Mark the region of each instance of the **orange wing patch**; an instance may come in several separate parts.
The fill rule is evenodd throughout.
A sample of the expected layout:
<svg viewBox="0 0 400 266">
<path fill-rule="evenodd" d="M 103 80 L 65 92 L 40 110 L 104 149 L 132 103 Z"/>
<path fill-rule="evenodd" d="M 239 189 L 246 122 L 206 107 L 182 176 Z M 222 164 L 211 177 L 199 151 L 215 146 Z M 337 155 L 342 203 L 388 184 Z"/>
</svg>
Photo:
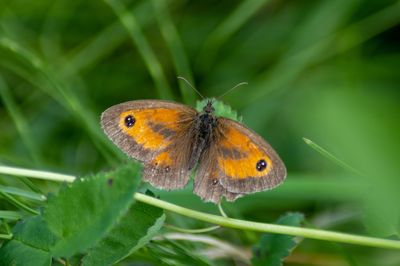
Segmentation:
<svg viewBox="0 0 400 266">
<path fill-rule="evenodd" d="M 155 165 L 159 166 L 160 165 L 164 166 L 168 166 L 173 164 L 173 160 L 171 158 L 169 153 L 164 151 L 159 154 L 152 160 L 152 164 Z"/>
<path fill-rule="evenodd" d="M 267 175 L 272 170 L 272 162 L 271 160 L 264 150 L 261 149 L 248 137 L 235 128 L 229 127 L 224 130 L 222 137 L 219 143 L 219 152 L 218 161 L 221 169 L 224 173 L 227 176 L 234 179 L 245 179 L 251 177 L 262 177 Z"/>
<path fill-rule="evenodd" d="M 120 114 L 119 126 L 123 132 L 132 137 L 134 141 L 146 149 L 161 149 L 166 147 L 171 143 L 167 138 L 175 132 L 176 132 L 177 121 L 179 121 L 179 111 L 165 108 L 156 108 L 152 109 L 130 110 Z"/>
</svg>

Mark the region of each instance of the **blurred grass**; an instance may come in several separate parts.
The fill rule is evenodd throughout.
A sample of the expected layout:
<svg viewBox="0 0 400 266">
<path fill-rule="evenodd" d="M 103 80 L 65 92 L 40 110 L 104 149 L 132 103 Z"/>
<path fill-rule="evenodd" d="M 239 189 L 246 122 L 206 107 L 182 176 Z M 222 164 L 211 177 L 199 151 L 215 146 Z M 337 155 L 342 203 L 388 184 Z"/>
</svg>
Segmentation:
<svg viewBox="0 0 400 266">
<path fill-rule="evenodd" d="M 244 123 L 265 137 L 279 153 L 285 162 L 289 171 L 287 182 L 276 190 L 255 194 L 223 205 L 230 216 L 259 221 L 273 221 L 284 211 L 302 211 L 310 223 L 327 213 L 331 213 L 332 229 L 364 234 L 398 237 L 400 230 L 400 214 L 397 206 L 399 183 L 399 123 L 400 1 L 357 0 L 311 1 L 258 1 L 250 0 L 229 2 L 168 0 L 137 1 L 125 0 L 58 2 L 45 0 L 34 2 L 5 0 L 0 2 L 0 163 L 25 167 L 52 169 L 58 172 L 79 174 L 107 169 L 126 159 L 101 132 L 98 119 L 102 111 L 113 104 L 134 99 L 152 98 L 175 99 L 194 106 L 197 95 L 175 77 L 183 76 L 189 80 L 206 96 L 217 96 L 243 80 L 250 83 L 225 96 L 223 100 L 242 116 Z M 344 252 L 339 255 L 333 246 L 305 240 L 298 249 L 302 252 L 336 254 L 345 265 L 375 265 L 378 260 L 384 265 L 400 265 L 400 255 L 359 248 L 343 246 Z M 214 205 L 202 203 L 188 188 L 182 191 L 157 192 L 163 199 L 196 209 L 218 212 Z M 307 137 L 350 166 L 366 174 L 361 177 L 340 167 L 304 144 L 301 137 Z M 31 196 L 27 188 L 2 176 L 1 191 L 18 199 Z M 222 230 L 215 235 L 240 245 L 251 246 L 256 236 Z M 171 216 L 172 223 L 187 228 L 204 227 L 198 222 Z M 15 216 L 21 213 L 3 199 L 0 206 Z M 341 208 L 349 210 L 348 218 L 334 224 L 335 216 L 341 217 Z M 50 184 L 36 183 L 43 192 L 54 189 Z"/>
<path fill-rule="evenodd" d="M 7 111 L 12 117 L 13 122 L 15 125 L 22 140 L 23 141 L 31 159 L 37 164 L 41 161 L 40 156 L 40 152 L 36 144 L 30 136 L 28 124 L 24 117 L 22 112 L 19 108 L 14 99 L 2 77 L 0 75 L 0 96 L 3 100 L 5 107 Z"/>
<path fill-rule="evenodd" d="M 171 19 L 166 2 L 162 1 L 152 0 L 153 5 L 155 9 L 156 16 L 159 28 L 166 43 L 171 53 L 173 64 L 175 68 L 175 72 L 179 76 L 184 76 L 188 81 L 193 81 L 193 76 L 192 72 L 190 68 L 188 59 L 186 55 L 178 33 Z M 185 103 L 189 104 L 194 105 L 196 97 L 194 91 L 188 88 L 185 83 L 179 82 L 180 92 Z"/>
<path fill-rule="evenodd" d="M 123 4 L 116 0 L 105 0 L 106 3 L 110 5 L 110 6 L 116 14 L 126 29 L 132 40 L 136 44 L 137 48 L 141 55 L 147 67 L 149 72 L 153 79 L 157 89 L 158 89 L 158 97 L 166 99 L 172 99 L 172 94 L 161 65 L 154 52 L 143 34 L 139 24 L 136 19 L 131 13 L 127 11 Z"/>
</svg>

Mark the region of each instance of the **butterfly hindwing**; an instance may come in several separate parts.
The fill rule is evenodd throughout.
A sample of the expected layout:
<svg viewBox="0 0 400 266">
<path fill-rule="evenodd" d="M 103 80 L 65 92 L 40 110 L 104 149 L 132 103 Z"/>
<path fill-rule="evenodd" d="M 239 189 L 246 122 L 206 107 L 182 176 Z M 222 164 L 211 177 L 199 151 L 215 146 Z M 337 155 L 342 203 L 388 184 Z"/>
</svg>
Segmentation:
<svg viewBox="0 0 400 266">
<path fill-rule="evenodd" d="M 170 189 L 181 188 L 185 186 L 189 178 L 189 174 L 187 165 L 189 160 L 189 150 L 191 139 L 189 128 L 196 117 L 197 113 L 195 109 L 179 104 L 166 101 L 154 100 L 141 100 L 137 101 L 131 101 L 113 106 L 108 109 L 102 114 L 101 121 L 102 127 L 109 138 L 123 151 L 131 157 L 145 163 L 143 178 L 154 186 L 165 189 Z"/>
<path fill-rule="evenodd" d="M 173 138 L 171 143 L 166 148 L 162 150 L 151 160 L 145 164 L 143 175 L 143 179 L 147 181 L 157 188 L 170 190 L 183 188 L 188 182 L 190 174 L 189 167 L 190 149 L 193 137 L 189 130 L 184 127 L 191 127 L 192 122 L 187 122 L 187 124 L 182 124 L 180 129 Z"/>
<path fill-rule="evenodd" d="M 228 201 L 233 201 L 242 195 L 241 194 L 229 192 L 227 189 L 222 186 L 219 179 L 221 175 L 216 158 L 218 154 L 215 146 L 211 143 L 209 149 L 205 150 L 200 159 L 194 182 L 193 192 L 202 198 L 202 200 L 207 202 L 210 201 L 215 203 L 219 202 L 223 195 Z"/>
<path fill-rule="evenodd" d="M 276 152 L 273 149 L 265 140 L 254 132 L 238 122 L 224 118 L 219 118 L 216 132 L 217 136 L 215 145 L 217 150 L 217 154 L 216 158 L 221 174 L 219 181 L 224 188 L 233 193 L 240 193 L 247 194 L 273 188 L 282 183 L 286 176 L 286 168 Z"/>
</svg>

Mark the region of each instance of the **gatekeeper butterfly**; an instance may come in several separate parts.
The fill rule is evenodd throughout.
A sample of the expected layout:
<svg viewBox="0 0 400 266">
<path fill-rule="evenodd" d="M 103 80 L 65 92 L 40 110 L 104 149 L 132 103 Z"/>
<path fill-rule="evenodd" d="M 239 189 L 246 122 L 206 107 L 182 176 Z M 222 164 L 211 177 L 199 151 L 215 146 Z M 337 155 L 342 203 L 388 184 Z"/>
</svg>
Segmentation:
<svg viewBox="0 0 400 266">
<path fill-rule="evenodd" d="M 104 111 L 101 117 L 101 125 L 107 136 L 123 151 L 131 157 L 144 163 L 143 178 L 155 187 L 168 190 L 179 189 L 185 187 L 193 170 L 197 168 L 194 180 L 194 193 L 200 196 L 203 200 L 218 203 L 223 195 L 228 201 L 233 201 L 242 195 L 273 188 L 282 183 L 286 176 L 286 170 L 282 161 L 270 145 L 257 134 L 242 124 L 228 118 L 218 117 L 214 114 L 213 100 L 208 100 L 201 113 L 191 107 L 185 105 L 163 100 L 137 100 L 123 103 L 113 106 Z"/>
</svg>

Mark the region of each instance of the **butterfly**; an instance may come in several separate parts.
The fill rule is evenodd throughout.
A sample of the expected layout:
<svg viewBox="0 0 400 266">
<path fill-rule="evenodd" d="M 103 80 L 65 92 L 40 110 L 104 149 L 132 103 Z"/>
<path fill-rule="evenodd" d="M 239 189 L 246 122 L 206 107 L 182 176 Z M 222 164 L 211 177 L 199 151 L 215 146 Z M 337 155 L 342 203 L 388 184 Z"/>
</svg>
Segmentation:
<svg viewBox="0 0 400 266">
<path fill-rule="evenodd" d="M 217 203 L 224 197 L 229 201 L 233 201 L 242 195 L 273 188 L 282 183 L 286 176 L 286 168 L 278 155 L 268 143 L 260 136 L 242 124 L 230 119 L 216 116 L 211 98 L 200 112 L 191 107 L 182 104 L 161 100 L 139 100 L 122 103 L 111 107 L 102 113 L 101 124 L 106 135 L 124 152 L 129 156 L 143 163 L 143 179 L 155 187 L 168 190 L 181 189 L 186 186 L 190 178 L 191 172 L 196 170 L 194 181 L 193 191 L 205 201 Z"/>
</svg>

